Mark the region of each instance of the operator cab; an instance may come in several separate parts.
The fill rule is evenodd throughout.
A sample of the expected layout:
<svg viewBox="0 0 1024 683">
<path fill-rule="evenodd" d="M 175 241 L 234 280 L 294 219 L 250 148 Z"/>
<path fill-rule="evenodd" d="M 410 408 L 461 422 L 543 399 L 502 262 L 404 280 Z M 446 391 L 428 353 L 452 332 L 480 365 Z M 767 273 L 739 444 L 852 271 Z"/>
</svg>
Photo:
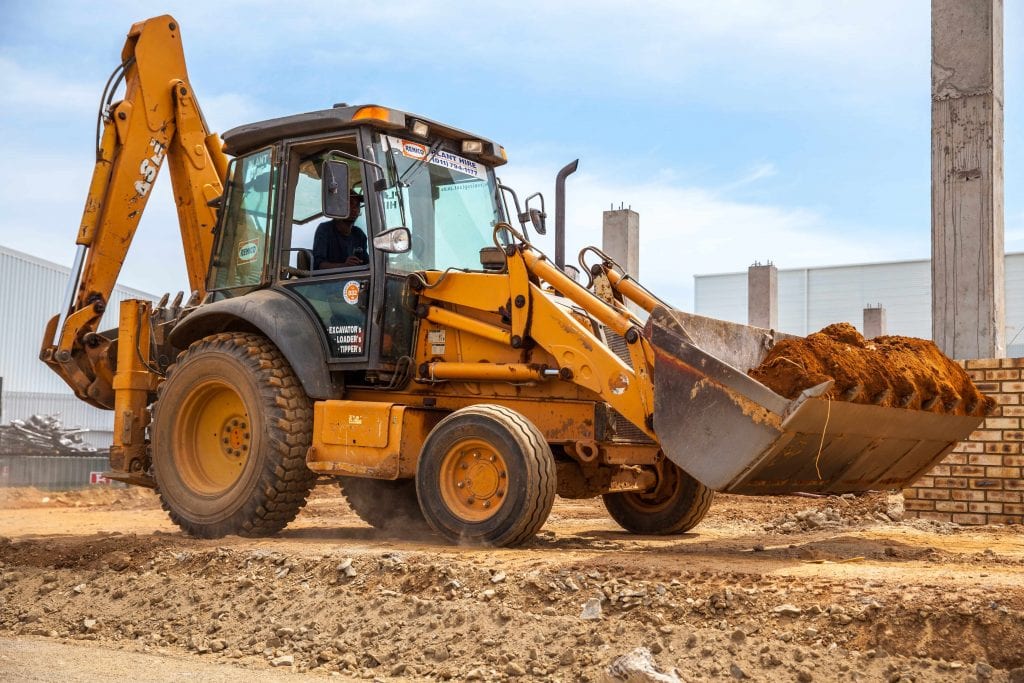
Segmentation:
<svg viewBox="0 0 1024 683">
<path fill-rule="evenodd" d="M 481 249 L 494 246 L 494 226 L 506 220 L 493 168 L 505 163 L 505 150 L 495 143 L 425 119 L 378 106 L 340 107 L 241 126 L 223 134 L 226 150 L 232 157 L 208 282 L 214 299 L 228 298 L 269 287 L 288 295 L 309 314 L 310 323 L 333 371 L 344 373 L 346 384 L 392 385 L 409 371 L 416 327 L 406 280 L 411 272 L 426 270 L 481 270 Z"/>
</svg>

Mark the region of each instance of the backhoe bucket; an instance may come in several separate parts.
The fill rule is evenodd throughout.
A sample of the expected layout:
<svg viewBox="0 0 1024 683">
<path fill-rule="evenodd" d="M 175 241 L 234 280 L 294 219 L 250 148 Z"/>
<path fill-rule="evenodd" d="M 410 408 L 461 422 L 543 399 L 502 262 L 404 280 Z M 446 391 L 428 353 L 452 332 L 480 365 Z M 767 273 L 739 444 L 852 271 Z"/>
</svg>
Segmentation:
<svg viewBox="0 0 1024 683">
<path fill-rule="evenodd" d="M 758 365 L 781 334 L 657 307 L 650 317 L 645 331 L 655 351 L 654 386 L 654 430 L 667 457 L 710 489 L 741 494 L 837 493 L 902 488 L 920 477 L 977 428 L 983 418 L 946 415 L 916 410 L 849 403 L 824 397 L 832 381 L 813 387 L 794 400 L 785 399 L 745 373 Z"/>
</svg>

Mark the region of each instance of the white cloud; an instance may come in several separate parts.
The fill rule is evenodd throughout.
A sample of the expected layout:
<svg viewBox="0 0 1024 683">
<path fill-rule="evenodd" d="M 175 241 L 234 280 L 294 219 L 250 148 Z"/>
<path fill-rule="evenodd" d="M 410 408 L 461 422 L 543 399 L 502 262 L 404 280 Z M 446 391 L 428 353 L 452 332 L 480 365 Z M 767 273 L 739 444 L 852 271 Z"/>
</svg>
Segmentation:
<svg viewBox="0 0 1024 683">
<path fill-rule="evenodd" d="M 729 190 L 653 180 L 620 181 L 600 171 L 574 174 L 567 182 L 567 261 L 574 264 L 579 249 L 591 243 L 600 246 L 602 214 L 613 197 L 616 209 L 621 201 L 640 214 L 640 282 L 677 307 L 693 310 L 693 275 L 742 271 L 755 261 L 772 261 L 781 268 L 873 261 L 927 255 L 927 241 L 896 235 L 867 235 L 849 226 L 838 226 L 826 216 L 810 209 L 740 201 L 730 196 Z M 505 181 L 522 194 L 550 186 L 557 169 L 520 167 L 503 173 Z M 548 189 L 549 236 L 535 240 L 549 255 L 553 255 L 553 194 Z"/>
<path fill-rule="evenodd" d="M 10 58 L 0 57 L 0 89 L 4 94 L 4 103 L 6 108 L 28 108 L 28 112 L 37 115 L 40 111 L 71 116 L 80 116 L 90 111 L 96 112 L 99 103 L 101 84 L 84 83 L 63 77 L 57 70 L 34 66 L 26 66 Z"/>
</svg>

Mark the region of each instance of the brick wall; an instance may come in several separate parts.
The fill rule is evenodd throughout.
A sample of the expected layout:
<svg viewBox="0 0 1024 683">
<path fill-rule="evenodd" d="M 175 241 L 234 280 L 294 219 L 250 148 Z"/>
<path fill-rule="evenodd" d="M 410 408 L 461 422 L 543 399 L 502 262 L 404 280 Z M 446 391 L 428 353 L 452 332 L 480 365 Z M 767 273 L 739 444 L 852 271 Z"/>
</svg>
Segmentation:
<svg viewBox="0 0 1024 683">
<path fill-rule="evenodd" d="M 1024 377 L 1024 358 L 960 361 L 980 390 L 997 401 L 998 408 L 967 441 L 961 443 L 941 462 L 904 493 L 907 516 L 971 525 L 992 524 L 1024 524 L 1024 454 L 1021 447 L 1024 442 Z"/>
</svg>

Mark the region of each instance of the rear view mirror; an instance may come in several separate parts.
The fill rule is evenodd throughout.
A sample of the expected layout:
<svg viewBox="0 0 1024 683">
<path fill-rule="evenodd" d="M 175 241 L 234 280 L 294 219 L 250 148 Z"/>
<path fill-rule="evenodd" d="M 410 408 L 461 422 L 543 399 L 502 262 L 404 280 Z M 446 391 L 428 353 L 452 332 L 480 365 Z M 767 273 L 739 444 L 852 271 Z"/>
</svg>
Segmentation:
<svg viewBox="0 0 1024 683">
<path fill-rule="evenodd" d="M 374 237 L 372 242 L 374 249 L 382 251 L 386 253 L 404 253 L 409 251 L 411 247 L 411 234 L 408 228 L 404 227 L 398 227 L 386 231 Z"/>
<path fill-rule="evenodd" d="M 519 218 L 525 228 L 525 223 L 528 219 L 538 234 L 541 235 L 546 235 L 546 217 L 547 217 L 543 195 L 538 192 L 527 197 L 524 203 L 525 209 L 525 214 L 521 214 Z M 540 209 L 532 208 L 529 203 L 536 198 L 539 199 Z"/>
<path fill-rule="evenodd" d="M 541 235 L 546 235 L 546 215 L 539 210 L 530 208 L 529 211 L 529 216 L 532 224 L 537 233 Z"/>
<path fill-rule="evenodd" d="M 349 217 L 350 212 L 349 189 L 349 168 L 346 163 L 336 160 L 328 160 L 324 162 L 321 174 L 322 182 L 322 210 L 325 216 L 332 218 L 344 219 Z"/>
</svg>

